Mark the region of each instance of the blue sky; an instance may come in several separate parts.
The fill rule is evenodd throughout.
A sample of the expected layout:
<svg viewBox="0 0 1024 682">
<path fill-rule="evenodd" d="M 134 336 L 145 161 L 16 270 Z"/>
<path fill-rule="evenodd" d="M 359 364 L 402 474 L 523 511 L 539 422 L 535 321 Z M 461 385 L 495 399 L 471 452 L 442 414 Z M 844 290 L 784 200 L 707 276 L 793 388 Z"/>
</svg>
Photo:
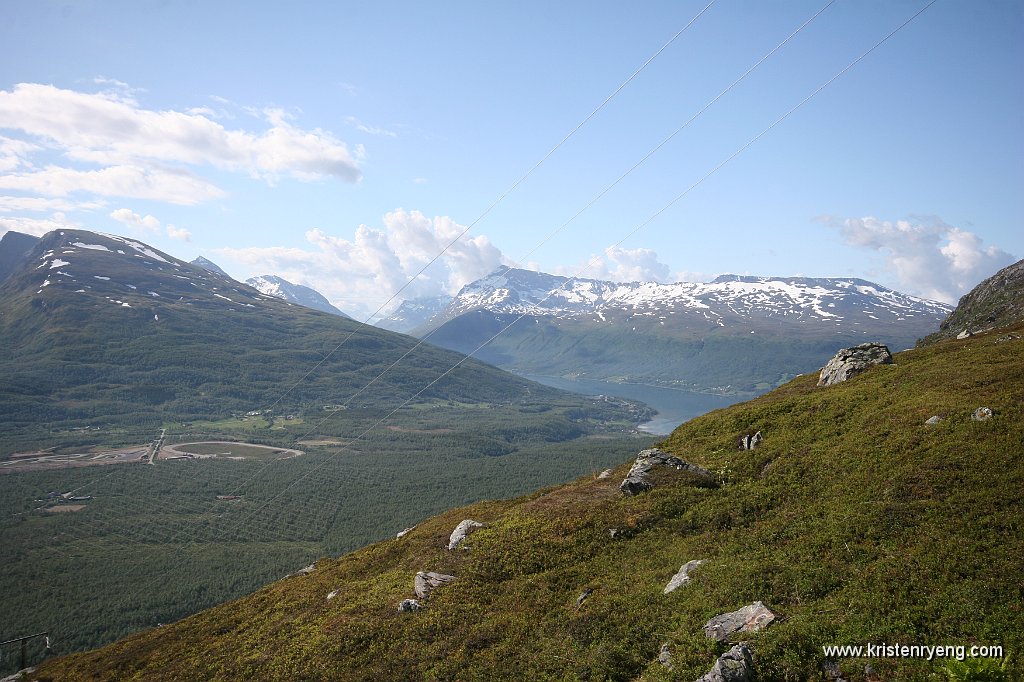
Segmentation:
<svg viewBox="0 0 1024 682">
<path fill-rule="evenodd" d="M 312 285 L 353 315 L 370 314 L 461 229 L 474 224 L 464 239 L 404 295 L 448 293 L 504 262 L 560 273 L 621 279 L 700 279 L 723 273 L 863 277 L 918 295 L 950 301 L 994 270 L 1024 256 L 1024 5 L 1016 1 L 940 0 L 829 87 L 621 245 L 615 244 L 922 7 L 927 1 L 838 0 L 591 208 L 567 224 L 589 201 L 827 3 L 718 0 L 497 207 L 478 221 L 486 209 L 709 2 L 374 3 L 108 2 L 4 2 L 0 27 L 0 228 L 40 233 L 64 224 L 134 236 L 185 259 L 205 254 L 238 278 L 267 272 Z"/>
</svg>

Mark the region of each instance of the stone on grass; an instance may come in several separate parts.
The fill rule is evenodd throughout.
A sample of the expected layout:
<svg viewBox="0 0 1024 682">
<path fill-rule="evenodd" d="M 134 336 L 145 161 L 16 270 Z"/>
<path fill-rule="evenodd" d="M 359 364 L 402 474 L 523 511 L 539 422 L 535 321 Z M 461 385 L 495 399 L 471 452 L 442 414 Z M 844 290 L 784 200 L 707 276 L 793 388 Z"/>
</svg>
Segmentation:
<svg viewBox="0 0 1024 682">
<path fill-rule="evenodd" d="M 663 593 L 668 594 L 683 585 L 690 581 L 689 572 L 704 563 L 704 560 L 691 560 L 682 566 L 676 574 L 671 579 L 664 589 Z"/>
<path fill-rule="evenodd" d="M 932 425 L 938 424 L 941 420 L 941 417 L 937 415 L 931 417 L 925 421 L 925 424 Z"/>
<path fill-rule="evenodd" d="M 703 628 L 706 636 L 720 642 L 726 642 L 734 633 L 745 632 L 757 632 L 770 624 L 775 618 L 775 614 L 759 601 L 755 602 L 736 611 L 723 614 L 711 618 Z"/>
<path fill-rule="evenodd" d="M 334 590 L 329 593 L 328 594 L 326 598 L 328 600 L 330 600 L 334 598 L 338 595 L 338 591 Z"/>
<path fill-rule="evenodd" d="M 456 579 L 455 576 L 433 572 L 425 572 L 421 571 L 416 573 L 414 580 L 414 593 L 421 599 L 426 599 L 431 592 L 435 589 Z"/>
<path fill-rule="evenodd" d="M 623 494 L 631 496 L 655 487 L 648 474 L 657 467 L 663 467 L 680 471 L 684 471 L 696 478 L 699 484 L 707 486 L 715 486 L 715 478 L 710 472 L 698 466 L 686 462 L 676 457 L 670 455 L 656 448 L 641 451 L 638 455 L 627 476 L 618 487 Z"/>
<path fill-rule="evenodd" d="M 747 434 L 740 438 L 740 450 L 753 450 L 764 440 L 761 431 L 757 431 L 753 435 Z"/>
<path fill-rule="evenodd" d="M 673 669 L 672 657 L 668 643 L 663 643 L 660 648 L 658 659 L 660 664 L 669 670 Z"/>
<path fill-rule="evenodd" d="M 599 474 L 597 478 L 600 479 L 605 479 L 609 478 L 612 474 L 613 473 L 612 469 L 605 469 Z"/>
<path fill-rule="evenodd" d="M 974 335 L 968 330 L 964 328 L 956 337 L 957 340 L 961 340 L 969 338 Z"/>
<path fill-rule="evenodd" d="M 877 364 L 893 364 L 893 359 L 889 350 L 884 344 L 876 343 L 867 343 L 841 350 L 824 366 L 819 377 L 818 386 L 826 386 L 842 382 L 860 373 Z"/>
<path fill-rule="evenodd" d="M 696 682 L 754 682 L 753 665 L 751 653 L 745 643 L 736 645 L 720 656 L 709 672 L 699 678 Z"/>
<path fill-rule="evenodd" d="M 400 539 L 409 533 L 417 527 L 413 526 L 404 529 L 396 534 L 396 539 Z"/>
<path fill-rule="evenodd" d="M 422 603 L 415 599 L 405 599 L 400 602 L 397 608 L 398 612 L 412 612 L 424 609 L 424 607 Z"/>
<path fill-rule="evenodd" d="M 972 414 L 972 420 L 977 421 L 985 421 L 992 418 L 993 412 L 990 408 L 986 407 L 978 407 Z"/>
<path fill-rule="evenodd" d="M 579 609 L 583 604 L 592 594 L 594 590 L 593 588 L 587 588 L 584 592 L 579 595 L 576 601 L 576 608 Z"/>
<path fill-rule="evenodd" d="M 453 550 L 472 532 L 479 528 L 483 527 L 484 524 L 470 519 L 466 519 L 459 523 L 452 533 L 447 548 L 449 550 Z"/>
</svg>

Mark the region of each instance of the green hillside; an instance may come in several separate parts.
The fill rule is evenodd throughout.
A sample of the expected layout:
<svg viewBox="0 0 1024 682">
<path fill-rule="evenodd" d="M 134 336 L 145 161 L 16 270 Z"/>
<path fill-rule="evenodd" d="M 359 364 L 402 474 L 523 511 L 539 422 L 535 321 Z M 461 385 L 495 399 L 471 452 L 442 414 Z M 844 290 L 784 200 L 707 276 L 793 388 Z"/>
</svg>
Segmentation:
<svg viewBox="0 0 1024 682">
<path fill-rule="evenodd" d="M 705 637 L 701 628 L 712 617 L 760 600 L 778 616 L 760 633 L 747 635 L 759 680 L 825 680 L 823 646 L 868 644 L 1001 645 L 1011 658 L 1001 674 L 986 660 L 992 679 L 1020 679 L 1024 626 L 1024 533 L 1020 494 L 1024 481 L 1020 445 L 1024 440 L 1024 325 L 897 354 L 893 365 L 878 366 L 839 385 L 818 388 L 815 376 L 802 376 L 755 400 L 720 410 L 680 426 L 661 447 L 714 473 L 716 487 L 694 487 L 694 478 L 665 471 L 654 489 L 628 498 L 617 489 L 630 464 L 626 461 L 605 479 L 592 476 L 514 500 L 480 503 L 433 517 L 402 538 L 387 540 L 336 559 L 321 559 L 312 574 L 280 580 L 250 595 L 170 625 L 137 634 L 103 649 L 50 661 L 32 676 L 41 680 L 303 679 L 308 680 L 695 680 L 729 647 Z M 947 676 L 948 659 L 845 658 L 834 662 L 849 680 L 947 680 Z M 457 577 L 431 594 L 423 610 L 400 614 L 396 604 L 412 595 L 416 571 L 435 571 Z M 466 518 L 486 523 L 453 552 L 445 549 L 452 529 Z M 687 584 L 667 595 L 662 590 L 682 563 L 703 558 Z M 759 449 L 739 451 L 737 440 L 759 429 L 765 437 Z M 970 415 L 981 405 L 992 409 L 993 418 L 975 422 Z M 671 670 L 657 661 L 662 650 L 672 657 Z"/>
</svg>

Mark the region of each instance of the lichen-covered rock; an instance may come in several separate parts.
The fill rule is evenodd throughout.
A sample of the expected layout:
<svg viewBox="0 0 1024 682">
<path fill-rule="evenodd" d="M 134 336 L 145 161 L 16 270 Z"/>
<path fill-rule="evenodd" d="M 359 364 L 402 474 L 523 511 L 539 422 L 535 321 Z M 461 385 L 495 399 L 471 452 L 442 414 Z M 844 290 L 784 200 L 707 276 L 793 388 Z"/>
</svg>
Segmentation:
<svg viewBox="0 0 1024 682">
<path fill-rule="evenodd" d="M 424 607 L 422 603 L 415 599 L 405 599 L 400 602 L 397 608 L 398 612 L 412 612 L 424 609 Z"/>
<path fill-rule="evenodd" d="M 761 431 L 757 431 L 752 435 L 744 435 L 740 440 L 740 449 L 745 450 L 753 450 L 757 448 L 759 444 L 763 441 L 763 437 Z"/>
<path fill-rule="evenodd" d="M 470 519 L 466 519 L 459 523 L 452 533 L 446 549 L 453 550 L 473 531 L 484 526 L 484 524 Z"/>
<path fill-rule="evenodd" d="M 747 645 L 742 643 L 736 645 L 720 656 L 709 672 L 699 678 L 696 682 L 754 682 L 752 655 Z"/>
<path fill-rule="evenodd" d="M 841 350 L 829 361 L 821 371 L 817 386 L 826 386 L 842 382 L 866 370 L 873 365 L 884 364 L 892 364 L 893 358 L 886 345 L 878 343 L 867 343 Z"/>
<path fill-rule="evenodd" d="M 658 659 L 660 664 L 669 670 L 673 670 L 674 669 L 670 648 L 668 643 L 663 643 L 660 648 Z"/>
<path fill-rule="evenodd" d="M 456 579 L 455 576 L 433 572 L 425 572 L 421 571 L 416 573 L 414 580 L 414 593 L 421 599 L 426 599 L 433 590 Z"/>
<path fill-rule="evenodd" d="M 715 485 L 715 478 L 710 472 L 698 466 L 686 462 L 676 457 L 667 454 L 659 449 L 655 448 L 641 451 L 638 455 L 627 476 L 618 487 L 623 494 L 631 496 L 650 489 L 654 486 L 650 479 L 649 474 L 657 467 L 664 467 L 688 473 L 696 479 L 698 483 L 709 487 Z"/>
<path fill-rule="evenodd" d="M 720 642 L 725 642 L 734 634 L 740 632 L 757 632 L 770 624 L 775 618 L 775 614 L 759 601 L 755 602 L 736 611 L 715 616 L 706 623 L 704 630 L 706 636 Z"/>
<path fill-rule="evenodd" d="M 986 407 L 978 407 L 972 414 L 972 420 L 977 421 L 985 421 L 992 418 L 993 412 L 990 408 Z"/>
<path fill-rule="evenodd" d="M 676 574 L 671 579 L 664 589 L 663 593 L 668 594 L 683 585 L 690 581 L 689 572 L 704 563 L 704 560 L 691 560 L 682 566 Z"/>
</svg>

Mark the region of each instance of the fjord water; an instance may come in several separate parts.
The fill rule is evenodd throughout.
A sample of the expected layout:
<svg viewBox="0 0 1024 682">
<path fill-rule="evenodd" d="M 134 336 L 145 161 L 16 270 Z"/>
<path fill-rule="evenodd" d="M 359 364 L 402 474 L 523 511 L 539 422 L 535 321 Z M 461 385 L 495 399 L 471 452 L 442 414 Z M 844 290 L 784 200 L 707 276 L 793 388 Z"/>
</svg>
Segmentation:
<svg viewBox="0 0 1024 682">
<path fill-rule="evenodd" d="M 684 422 L 712 411 L 752 398 L 755 394 L 718 395 L 636 383 L 623 383 L 586 379 L 572 379 L 561 377 L 526 374 L 518 374 L 522 377 L 545 385 L 586 395 L 607 395 L 641 401 L 658 412 L 653 419 L 639 426 L 639 430 L 656 435 L 667 435 Z"/>
</svg>

